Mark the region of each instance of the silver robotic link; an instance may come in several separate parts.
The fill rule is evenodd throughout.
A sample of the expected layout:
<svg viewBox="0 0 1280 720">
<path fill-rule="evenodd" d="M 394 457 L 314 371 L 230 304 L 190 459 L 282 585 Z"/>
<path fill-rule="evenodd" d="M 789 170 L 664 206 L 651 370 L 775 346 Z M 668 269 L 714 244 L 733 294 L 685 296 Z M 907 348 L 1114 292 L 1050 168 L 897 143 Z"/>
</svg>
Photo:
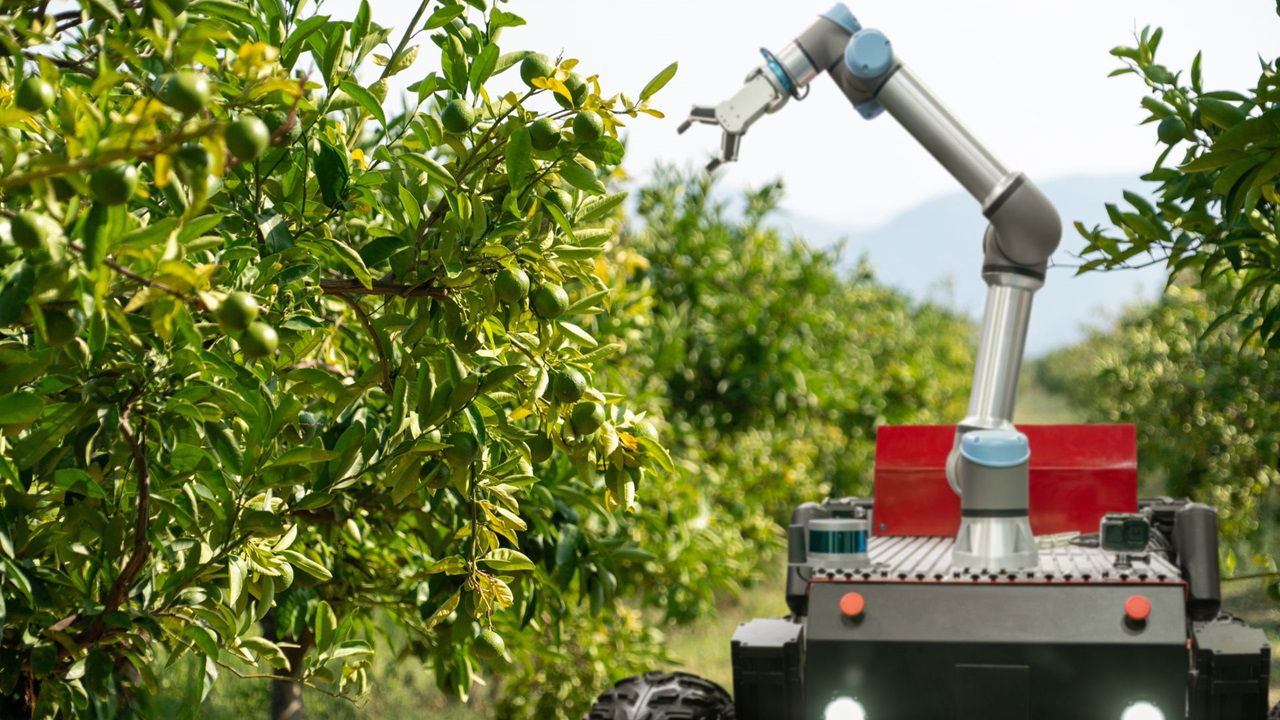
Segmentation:
<svg viewBox="0 0 1280 720">
<path fill-rule="evenodd" d="M 967 416 L 957 424 L 956 440 L 947 464 L 947 479 L 965 503 L 975 491 L 988 499 L 992 493 L 1006 493 L 1008 505 L 1025 507 L 1026 475 L 987 482 L 988 469 L 963 454 L 965 437 L 976 431 L 1012 431 L 1017 387 L 1034 293 L 1043 285 L 1047 263 L 1061 238 L 1061 221 L 1054 207 L 1035 185 L 1021 173 L 1007 170 L 897 57 L 885 33 L 861 25 L 846 5 L 837 4 L 776 55 L 764 49 L 765 63 L 751 73 L 739 93 L 716 106 L 695 106 L 679 131 L 683 133 L 696 122 L 720 126 L 723 133 L 721 152 L 708 166 L 709 171 L 738 158 L 743 136 L 758 119 L 806 96 L 812 80 L 826 72 L 863 118 L 872 119 L 885 112 L 896 119 L 975 199 L 990 222 L 983 241 L 983 278 L 989 287 Z M 962 554 L 963 537 L 957 537 L 956 565 L 994 569 L 1027 568 L 1027 549 L 1019 534 L 1025 524 L 1025 511 L 1011 542 L 987 541 L 1003 523 L 970 523 L 961 526 L 972 542 Z M 981 491 L 965 487 L 969 479 L 982 484 Z"/>
</svg>

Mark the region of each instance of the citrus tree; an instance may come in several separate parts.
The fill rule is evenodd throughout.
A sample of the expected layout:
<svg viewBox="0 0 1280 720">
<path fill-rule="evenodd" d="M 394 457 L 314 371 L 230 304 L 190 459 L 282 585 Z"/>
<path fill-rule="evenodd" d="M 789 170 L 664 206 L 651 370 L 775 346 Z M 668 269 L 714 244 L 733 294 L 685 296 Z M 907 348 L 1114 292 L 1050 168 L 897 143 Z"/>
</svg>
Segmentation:
<svg viewBox="0 0 1280 720">
<path fill-rule="evenodd" d="M 399 32 L 377 25 L 367 1 L 350 20 L 315 13 L 304 0 L 83 0 L 79 4 L 5 3 L 0 30 L 0 463 L 0 715 L 20 717 L 145 716 L 164 668 L 193 656 L 204 669 L 186 711 L 193 716 L 218 675 L 287 679 L 283 705 L 297 712 L 299 684 L 342 695 L 364 692 L 375 629 L 389 621 L 407 638 L 401 649 L 427 661 L 443 689 L 464 696 L 486 667 L 503 667 L 517 627 L 555 634 L 578 597 L 612 608 L 617 576 L 638 559 L 624 539 L 596 540 L 589 530 L 633 506 L 646 475 L 672 467 L 649 422 L 592 382 L 593 369 L 619 348 L 597 338 L 598 317 L 612 302 L 599 268 L 622 197 L 604 183 L 623 156 L 617 133 L 625 118 L 657 113 L 647 101 L 675 73 L 672 65 L 634 96 L 608 95 L 570 59 L 501 49 L 501 32 L 524 20 L 486 0 L 423 2 Z M 388 81 L 430 53 L 439 69 L 416 79 L 405 99 L 386 101 Z M 505 72 L 517 90 L 500 94 L 486 89 Z"/>
<path fill-rule="evenodd" d="M 1135 192 L 1124 193 L 1125 205 L 1106 205 L 1113 228 L 1076 226 L 1088 241 L 1082 271 L 1160 264 L 1168 268 L 1170 281 L 1185 275 L 1206 289 L 1222 278 L 1234 288 L 1232 298 L 1206 330 L 1210 332 L 1229 320 L 1245 328 L 1244 340 L 1257 339 L 1273 350 L 1280 347 L 1280 278 L 1280 189 L 1280 58 L 1260 59 L 1261 71 L 1255 86 L 1241 91 L 1205 88 L 1201 53 L 1195 56 L 1188 71 L 1175 71 L 1156 61 L 1163 30 L 1147 28 L 1139 34 L 1133 47 L 1117 47 L 1111 52 L 1125 64 L 1112 75 L 1138 75 L 1148 88 L 1141 102 L 1163 148 L 1150 172 L 1142 179 L 1158 183 L 1155 203 Z"/>
</svg>

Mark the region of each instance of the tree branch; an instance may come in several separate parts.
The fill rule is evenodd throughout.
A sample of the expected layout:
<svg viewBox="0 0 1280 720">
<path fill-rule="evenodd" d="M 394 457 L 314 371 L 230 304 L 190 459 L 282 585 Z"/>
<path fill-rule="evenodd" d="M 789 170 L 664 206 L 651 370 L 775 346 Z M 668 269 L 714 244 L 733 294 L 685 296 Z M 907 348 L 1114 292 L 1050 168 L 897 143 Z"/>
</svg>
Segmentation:
<svg viewBox="0 0 1280 720">
<path fill-rule="evenodd" d="M 449 296 L 449 289 L 422 284 L 404 284 L 383 280 L 375 280 L 371 283 L 371 287 L 366 288 L 358 279 L 343 278 L 345 279 L 324 279 L 320 281 L 320 287 L 323 293 L 329 295 L 392 295 L 402 297 L 419 297 L 423 296 L 441 299 Z"/>
<path fill-rule="evenodd" d="M 338 294 L 340 298 L 348 304 L 357 315 L 368 334 L 373 338 L 377 352 L 381 370 L 383 388 L 389 395 L 393 393 L 393 388 L 387 355 L 383 346 L 381 337 L 373 326 L 366 312 L 357 299 L 345 294 Z"/>
</svg>

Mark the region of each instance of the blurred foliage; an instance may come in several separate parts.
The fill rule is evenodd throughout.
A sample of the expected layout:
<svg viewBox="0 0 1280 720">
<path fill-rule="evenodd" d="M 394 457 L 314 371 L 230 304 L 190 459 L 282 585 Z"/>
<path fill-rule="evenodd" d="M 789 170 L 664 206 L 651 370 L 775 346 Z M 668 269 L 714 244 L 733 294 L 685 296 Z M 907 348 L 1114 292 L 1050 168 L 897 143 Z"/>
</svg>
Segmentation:
<svg viewBox="0 0 1280 720">
<path fill-rule="evenodd" d="M 952 422 L 964 412 L 972 364 L 973 327 L 957 314 L 931 305 L 919 305 L 877 283 L 864 262 L 851 269 L 840 262 L 839 248 L 818 252 L 779 232 L 769 221 L 782 196 L 781 185 L 770 185 L 729 201 L 711 178 L 660 168 L 651 184 L 639 191 L 639 226 L 621 247 L 617 266 L 628 269 L 653 306 L 651 316 L 636 315 L 616 331 L 629 347 L 616 372 L 671 423 L 670 444 L 681 471 L 656 497 L 686 499 L 675 507 L 698 508 L 697 515 L 675 516 L 671 525 L 707 529 L 689 542 L 689 557 L 673 556 L 660 568 L 650 595 L 703 576 L 703 597 L 692 607 L 675 592 L 656 598 L 676 620 L 694 616 L 718 589 L 754 575 L 755 559 L 774 547 L 794 505 L 830 495 L 869 494 L 876 425 L 891 423 Z"/>
<path fill-rule="evenodd" d="M 1126 206 L 1106 205 L 1113 228 L 1075 226 L 1088 241 L 1081 271 L 1166 264 L 1170 280 L 1192 278 L 1201 288 L 1221 287 L 1222 278 L 1235 292 L 1203 332 L 1210 332 L 1228 321 L 1245 328 L 1240 341 L 1256 337 L 1272 349 L 1280 348 L 1280 195 L 1277 189 L 1280 167 L 1280 59 L 1260 58 L 1261 71 L 1255 87 L 1244 90 L 1206 90 L 1202 69 L 1202 53 L 1195 56 L 1188 72 L 1174 71 L 1155 61 L 1163 30 L 1146 28 L 1138 35 L 1135 47 L 1117 47 L 1111 52 L 1125 64 L 1111 75 L 1138 75 L 1150 91 L 1140 102 L 1149 114 L 1145 122 L 1155 124 L 1157 139 L 1165 148 L 1144 180 L 1158 183 L 1154 204 L 1138 192 L 1124 192 Z"/>
<path fill-rule="evenodd" d="M 193 718 L 218 675 L 283 679 L 345 697 L 365 694 L 374 636 L 395 627 L 395 653 L 425 660 L 443 690 L 464 697 L 486 669 L 505 669 L 512 660 L 560 669 L 546 683 L 519 692 L 555 696 L 574 681 L 558 642 L 570 633 L 605 663 L 648 660 L 654 644 L 600 646 L 579 628 L 578 602 L 590 603 L 596 627 L 625 627 L 614 599 L 639 587 L 644 554 L 619 527 L 647 474 L 673 469 L 649 422 L 584 376 L 617 349 L 598 337 L 597 317 L 612 305 L 599 265 L 617 234 L 614 216 L 624 198 L 605 187 L 624 152 L 616 133 L 627 117 L 659 114 L 647 101 L 676 71 L 672 64 L 635 96 L 603 95 L 597 77 L 579 75 L 575 60 L 498 49 L 501 31 L 525 21 L 483 0 L 423 2 L 397 38 L 375 22 L 368 1 L 348 20 L 307 12 L 304 0 L 87 0 L 73 4 L 5 3 L 0 30 L 0 472 L 0 715 L 7 717 L 172 717 L 153 698 L 170 664 L 195 655 L 200 670 L 178 715 Z M 384 102 L 387 79 L 408 69 L 422 51 L 439 55 L 439 69 L 416 81 L 399 108 Z M 490 78 L 519 70 L 522 91 L 490 96 Z"/>
<path fill-rule="evenodd" d="M 1280 519 L 1280 363 L 1255 341 L 1240 344 L 1248 331 L 1230 323 L 1200 342 L 1197 338 L 1223 309 L 1232 303 L 1238 288 L 1228 285 L 1203 290 L 1177 282 L 1156 305 L 1130 308 L 1113 328 L 1095 331 L 1085 343 L 1052 353 L 1035 365 L 1038 379 L 1050 390 L 1068 397 L 1087 414 L 1088 421 L 1135 423 L 1138 431 L 1139 465 L 1145 493 L 1190 497 L 1218 508 L 1224 538 L 1263 568 L 1274 570 L 1274 557 L 1280 550 L 1275 530 Z M 1235 573 L 1235 553 L 1226 556 L 1227 575 Z"/>
</svg>

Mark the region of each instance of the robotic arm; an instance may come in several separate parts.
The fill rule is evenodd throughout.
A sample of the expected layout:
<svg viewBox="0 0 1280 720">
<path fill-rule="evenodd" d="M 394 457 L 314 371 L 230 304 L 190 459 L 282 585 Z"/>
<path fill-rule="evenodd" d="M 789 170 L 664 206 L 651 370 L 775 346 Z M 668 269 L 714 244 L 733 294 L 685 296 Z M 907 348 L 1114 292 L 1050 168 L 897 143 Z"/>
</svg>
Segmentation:
<svg viewBox="0 0 1280 720">
<path fill-rule="evenodd" d="M 1061 220 L 1051 203 L 1023 173 L 1009 171 L 978 142 L 896 56 L 890 42 L 883 32 L 863 27 L 844 4 L 835 5 L 778 54 L 762 50 L 766 62 L 750 74 L 740 92 L 716 107 L 695 106 L 680 133 L 697 123 L 717 125 L 724 131 L 721 155 L 710 163 L 708 170 L 737 159 L 743 134 L 763 115 L 779 111 L 791 99 L 803 99 L 816 76 L 826 72 L 864 118 L 871 119 L 885 112 L 896 119 L 979 203 L 990 224 L 984 236 L 983 277 L 989 287 L 967 416 L 957 426 L 956 448 L 948 462 L 948 477 L 955 491 L 960 492 L 958 462 L 961 437 L 973 430 L 1010 430 L 1033 295 L 1043 284 L 1048 260 L 1061 239 Z"/>
</svg>

